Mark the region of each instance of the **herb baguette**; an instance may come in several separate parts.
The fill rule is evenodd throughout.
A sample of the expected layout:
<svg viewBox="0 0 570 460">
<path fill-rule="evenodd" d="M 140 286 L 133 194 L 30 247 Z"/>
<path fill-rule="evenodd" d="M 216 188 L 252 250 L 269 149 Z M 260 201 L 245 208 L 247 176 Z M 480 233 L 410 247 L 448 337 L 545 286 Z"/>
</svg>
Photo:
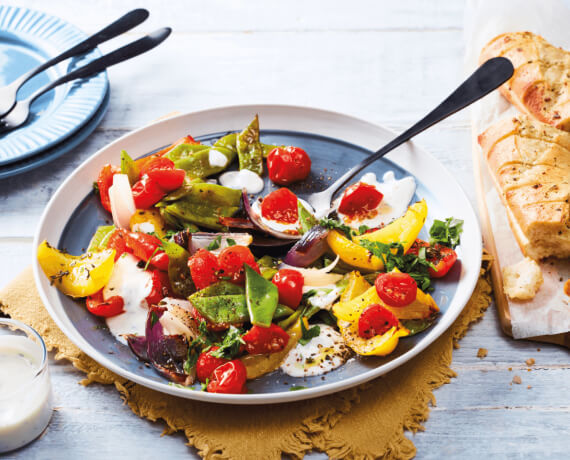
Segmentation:
<svg viewBox="0 0 570 460">
<path fill-rule="evenodd" d="M 505 97 L 522 112 L 530 115 L 543 122 L 570 132 L 570 53 L 560 48 L 553 46 L 540 36 L 529 32 L 515 32 L 500 35 L 496 37 L 483 48 L 480 57 L 480 64 L 491 58 L 501 56 L 510 59 L 515 69 L 513 77 L 500 87 L 501 94 Z"/>
<path fill-rule="evenodd" d="M 525 255 L 537 260 L 547 257 L 569 258 L 570 252 L 570 134 L 524 115 L 513 118 L 502 119 L 479 136 L 478 140 L 497 189 L 506 208 L 511 227 L 521 249 Z"/>
</svg>

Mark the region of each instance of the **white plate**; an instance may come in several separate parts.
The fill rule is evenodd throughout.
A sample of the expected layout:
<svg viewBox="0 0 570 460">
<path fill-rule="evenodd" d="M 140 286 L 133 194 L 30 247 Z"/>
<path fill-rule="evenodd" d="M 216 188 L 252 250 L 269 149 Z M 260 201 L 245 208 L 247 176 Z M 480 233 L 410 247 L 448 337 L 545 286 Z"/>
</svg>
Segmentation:
<svg viewBox="0 0 570 460">
<path fill-rule="evenodd" d="M 34 274 L 41 298 L 52 317 L 64 333 L 83 351 L 103 366 L 122 376 L 147 387 L 166 393 L 191 399 L 221 403 L 242 404 L 266 404 L 314 398 L 358 385 L 395 369 L 418 354 L 436 340 L 455 320 L 471 296 L 479 275 L 481 261 L 482 243 L 478 221 L 468 198 L 450 173 L 435 158 L 412 143 L 407 143 L 389 154 L 387 158 L 411 173 L 438 202 L 438 208 L 446 211 L 445 216 L 434 216 L 438 218 L 453 216 L 465 220 L 460 251 L 461 268 L 456 290 L 439 321 L 409 350 L 389 361 L 355 376 L 300 391 L 279 391 L 271 393 L 229 395 L 192 391 L 168 385 L 166 381 L 150 379 L 110 359 L 108 355 L 97 350 L 79 333 L 64 310 L 61 297 L 56 289 L 50 286 L 38 263 L 34 261 Z M 100 168 L 107 163 L 118 163 L 120 150 L 124 149 L 136 157 L 164 146 L 189 133 L 196 136 L 241 129 L 246 126 L 255 113 L 259 114 L 263 130 L 291 130 L 325 136 L 354 144 L 373 151 L 392 139 L 395 134 L 382 127 L 350 116 L 328 111 L 294 106 L 272 105 L 244 105 L 218 108 L 182 115 L 161 121 L 133 132 L 115 141 L 99 151 L 82 164 L 58 189 L 46 207 L 35 236 L 34 247 L 44 240 L 54 243 L 58 242 L 70 217 L 90 190 Z"/>
</svg>

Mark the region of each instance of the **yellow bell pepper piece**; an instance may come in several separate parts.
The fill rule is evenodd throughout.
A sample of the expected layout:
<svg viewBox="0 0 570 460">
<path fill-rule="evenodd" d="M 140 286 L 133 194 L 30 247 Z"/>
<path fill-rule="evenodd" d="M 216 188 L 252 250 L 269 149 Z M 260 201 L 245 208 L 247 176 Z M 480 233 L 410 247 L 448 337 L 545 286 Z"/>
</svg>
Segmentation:
<svg viewBox="0 0 570 460">
<path fill-rule="evenodd" d="M 399 338 L 409 335 L 409 331 L 401 326 L 392 328 L 382 335 L 375 336 L 369 339 L 365 339 L 359 336 L 358 331 L 358 321 L 351 322 L 343 321 L 339 321 L 338 324 L 342 335 L 347 345 L 359 355 L 370 355 L 385 356 L 391 353 L 396 347 L 399 341 Z"/>
<path fill-rule="evenodd" d="M 335 316 L 340 320 L 352 322 L 356 321 L 364 309 L 370 305 L 375 304 L 379 304 L 392 311 L 399 320 L 408 319 L 421 319 L 426 318 L 439 310 L 438 306 L 430 295 L 421 291 L 418 287 L 416 299 L 410 304 L 404 307 L 393 307 L 386 304 L 381 300 L 377 293 L 375 286 L 371 286 L 367 291 L 347 302 L 340 302 L 334 305 L 332 309 Z"/>
<path fill-rule="evenodd" d="M 373 255 L 365 248 L 353 242 L 336 230 L 331 230 L 327 237 L 327 242 L 332 251 L 339 256 L 341 260 L 352 266 L 365 270 L 374 271 L 382 270 L 384 266 L 383 261 L 379 258 Z"/>
<path fill-rule="evenodd" d="M 115 249 L 108 249 L 98 252 L 89 252 L 80 256 L 73 256 L 60 251 L 52 247 L 44 240 L 38 247 L 37 252 L 38 261 L 45 274 L 61 292 L 72 297 L 85 297 L 96 293 L 107 284 L 113 272 Z"/>
<path fill-rule="evenodd" d="M 286 331 L 289 335 L 289 340 L 286 347 L 280 352 L 266 354 L 246 355 L 240 358 L 246 368 L 248 380 L 254 379 L 260 376 L 276 370 L 281 364 L 287 355 L 297 344 L 302 335 L 301 324 L 299 319 Z"/>
<path fill-rule="evenodd" d="M 347 302 L 351 300 L 355 297 L 364 293 L 370 288 L 370 284 L 366 280 L 358 271 L 351 271 L 348 276 L 348 283 L 340 298 L 340 302 Z"/>
<path fill-rule="evenodd" d="M 150 226 L 154 228 L 153 232 L 160 238 L 163 238 L 166 234 L 167 228 L 167 224 L 162 217 L 157 209 L 150 209 L 144 210 L 138 209 L 132 216 L 130 220 L 130 231 L 139 231 L 147 234 L 145 227 Z M 151 224 L 149 225 L 140 225 L 142 224 Z"/>
<path fill-rule="evenodd" d="M 358 244 L 363 239 L 379 242 L 387 244 L 393 242 L 398 242 L 402 244 L 405 252 L 412 246 L 425 222 L 428 210 L 425 200 L 421 200 L 408 207 L 407 212 L 402 216 L 386 226 L 376 231 L 353 237 L 353 241 Z"/>
</svg>

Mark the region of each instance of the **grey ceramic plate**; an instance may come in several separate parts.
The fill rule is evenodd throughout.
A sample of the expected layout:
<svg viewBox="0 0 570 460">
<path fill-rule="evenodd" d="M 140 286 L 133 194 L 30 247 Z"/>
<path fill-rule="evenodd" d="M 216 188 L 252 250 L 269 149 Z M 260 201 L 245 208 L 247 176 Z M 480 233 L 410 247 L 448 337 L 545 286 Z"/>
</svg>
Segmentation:
<svg viewBox="0 0 570 460">
<path fill-rule="evenodd" d="M 268 403 L 308 398 L 334 392 L 363 382 L 389 371 L 411 358 L 435 340 L 456 318 L 471 294 L 479 272 L 481 251 L 481 240 L 475 215 L 466 197 L 451 177 L 435 159 L 409 144 L 392 154 L 393 162 L 386 158 L 368 168 L 379 176 L 392 169 L 398 178 L 413 174 L 417 182 L 416 199 L 425 198 L 429 209 L 427 227 L 434 218 L 444 218 L 452 215 L 465 220 L 465 231 L 459 253 L 460 261 L 446 278 L 437 282 L 433 295 L 442 313 L 433 327 L 419 335 L 401 339 L 395 352 L 386 357 L 357 358 L 323 377 L 293 378 L 277 371 L 248 383 L 249 395 L 218 395 L 173 387 L 163 378 L 139 362 L 127 347 L 115 340 L 99 319 L 87 313 L 82 302 L 70 299 L 51 287 L 36 265 L 37 282 L 48 309 L 65 333 L 91 357 L 117 373 L 149 387 L 188 398 L 231 403 Z M 304 148 L 311 155 L 313 180 L 309 182 L 325 185 L 371 152 L 364 141 L 373 142 L 372 146 L 380 146 L 393 135 L 382 128 L 341 115 L 311 109 L 277 106 L 242 106 L 185 115 L 144 128 L 121 139 L 99 152 L 72 175 L 54 196 L 43 217 L 36 238 L 36 243 L 46 239 L 73 253 L 82 253 L 97 226 L 109 222 L 110 217 L 102 208 L 88 185 L 95 179 L 101 165 L 107 162 L 119 163 L 117 153 L 121 147 L 132 153 L 148 154 L 189 132 L 204 143 L 213 141 L 228 131 L 239 129 L 257 112 L 260 116 L 263 141 L 268 143 L 294 145 Z M 300 119 L 306 121 L 303 131 L 296 126 Z M 78 187 L 75 200 L 67 192 Z M 291 188 L 297 192 L 303 191 L 303 183 Z M 304 390 L 290 391 L 291 386 L 304 386 Z M 333 138 L 327 130 L 332 128 L 336 131 Z M 156 139 L 151 133 L 164 133 Z M 350 132 L 351 125 L 355 125 L 357 132 Z M 269 183 L 264 194 L 273 187 Z"/>
</svg>

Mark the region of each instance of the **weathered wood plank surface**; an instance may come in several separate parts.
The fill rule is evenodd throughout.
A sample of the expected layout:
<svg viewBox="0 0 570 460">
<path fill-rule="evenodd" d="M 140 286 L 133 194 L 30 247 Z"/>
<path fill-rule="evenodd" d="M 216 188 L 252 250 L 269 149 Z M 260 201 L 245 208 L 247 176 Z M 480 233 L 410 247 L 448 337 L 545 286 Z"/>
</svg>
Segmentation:
<svg viewBox="0 0 570 460">
<path fill-rule="evenodd" d="M 189 111 L 228 104 L 253 103 L 285 103 L 307 105 L 353 114 L 401 132 L 439 102 L 461 80 L 463 56 L 462 41 L 463 3 L 454 0 L 390 2 L 364 1 L 349 3 L 329 0 L 268 2 L 261 0 L 208 1 L 188 0 L 139 0 L 78 2 L 70 0 L 21 0 L 18 4 L 47 11 L 74 23 L 87 32 L 94 32 L 129 9 L 142 6 L 152 11 L 149 20 L 135 31 L 103 47 L 105 51 L 163 25 L 173 26 L 174 33 L 165 45 L 129 63 L 109 70 L 113 94 L 108 114 L 93 135 L 75 150 L 52 165 L 0 182 L 0 288 L 33 259 L 32 239 L 40 214 L 55 189 L 81 162 L 112 140 L 172 110 Z M 418 448 L 418 458 L 480 458 L 485 455 L 500 458 L 565 458 L 570 448 L 570 358 L 567 350 L 551 345 L 512 341 L 501 333 L 493 308 L 472 328 L 454 354 L 453 367 L 459 376 L 435 392 L 438 401 L 426 423 L 426 431 L 411 436 Z M 78 385 L 81 375 L 71 365 L 50 361 L 58 409 L 48 430 L 38 441 L 6 458 L 154 458 L 165 453 L 172 459 L 196 455 L 180 435 L 158 438 L 164 426 L 138 419 L 120 402 L 115 388 L 96 385 L 86 388 Z M 474 204 L 475 200 L 470 157 L 470 133 L 467 113 L 461 113 L 416 138 L 418 143 L 430 151 L 453 172 Z M 485 360 L 475 357 L 480 347 L 489 349 Z M 537 360 L 530 373 L 524 361 L 530 357 Z M 510 385 L 515 373 L 523 379 L 522 385 Z"/>
</svg>

